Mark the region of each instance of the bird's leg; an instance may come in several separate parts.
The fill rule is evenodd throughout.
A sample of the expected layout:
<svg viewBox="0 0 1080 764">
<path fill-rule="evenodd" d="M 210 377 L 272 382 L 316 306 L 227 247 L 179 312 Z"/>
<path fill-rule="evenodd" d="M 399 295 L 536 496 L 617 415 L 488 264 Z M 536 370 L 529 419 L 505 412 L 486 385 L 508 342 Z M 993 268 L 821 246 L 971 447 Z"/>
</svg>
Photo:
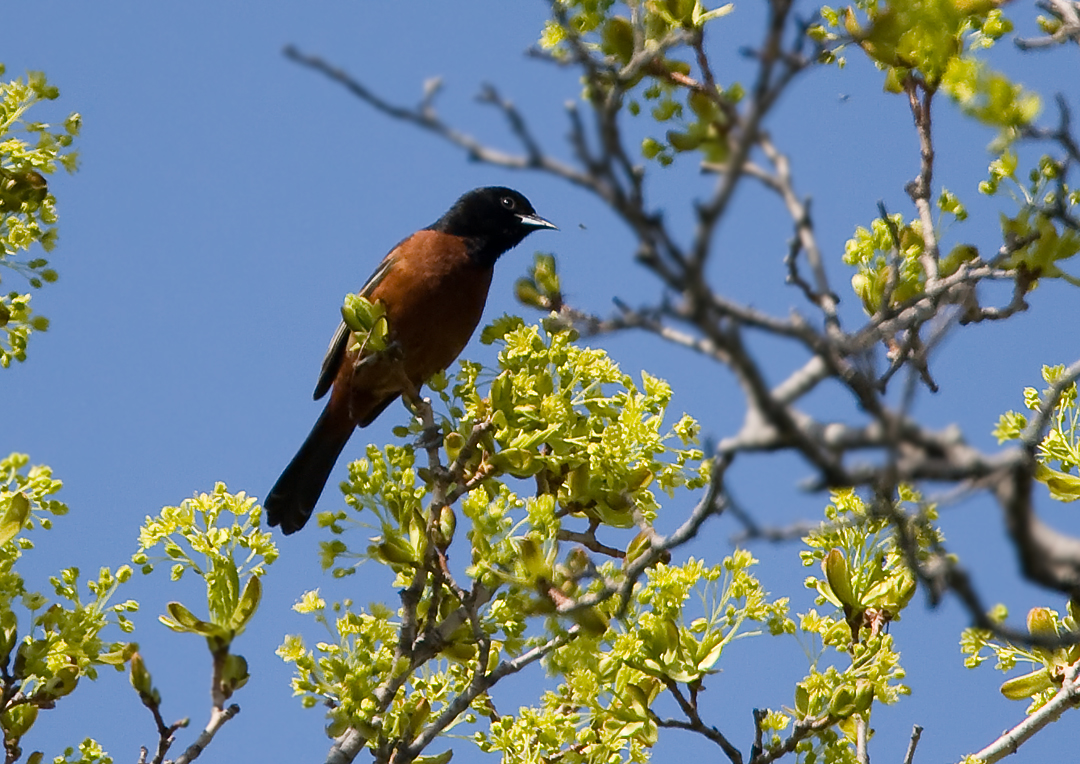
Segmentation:
<svg viewBox="0 0 1080 764">
<path fill-rule="evenodd" d="M 435 422 L 430 400 L 422 396 L 420 392 L 420 385 L 411 380 L 405 373 L 403 366 L 399 358 L 394 364 L 394 373 L 401 392 L 402 399 L 408 409 L 424 425 L 419 437 L 415 442 L 413 446 L 427 450 L 436 448 L 442 444 L 442 435 L 441 430 Z"/>
<path fill-rule="evenodd" d="M 397 341 L 391 343 L 383 350 L 360 355 L 353 364 L 351 384 L 362 389 L 369 387 L 373 376 L 381 377 L 385 374 L 393 378 L 398 376 L 400 385 L 400 379 L 406 379 L 402 368 L 403 350 Z"/>
</svg>

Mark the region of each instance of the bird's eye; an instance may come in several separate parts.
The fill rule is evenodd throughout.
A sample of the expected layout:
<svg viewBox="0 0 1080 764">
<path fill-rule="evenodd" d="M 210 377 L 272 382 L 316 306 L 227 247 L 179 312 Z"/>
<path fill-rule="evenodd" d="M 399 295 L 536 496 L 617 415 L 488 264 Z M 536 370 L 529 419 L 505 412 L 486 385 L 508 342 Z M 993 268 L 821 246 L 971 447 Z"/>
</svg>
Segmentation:
<svg viewBox="0 0 1080 764">
<path fill-rule="evenodd" d="M 512 211 L 515 207 L 515 200 L 511 197 L 505 196 L 501 198 L 501 204 L 507 209 Z"/>
</svg>

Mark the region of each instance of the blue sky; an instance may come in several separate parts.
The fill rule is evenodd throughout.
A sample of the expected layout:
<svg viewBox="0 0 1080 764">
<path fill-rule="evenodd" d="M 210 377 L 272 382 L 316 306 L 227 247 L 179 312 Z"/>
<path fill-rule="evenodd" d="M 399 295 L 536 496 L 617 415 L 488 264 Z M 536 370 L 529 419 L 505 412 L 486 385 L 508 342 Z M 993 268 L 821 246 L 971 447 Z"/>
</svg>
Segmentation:
<svg viewBox="0 0 1080 764">
<path fill-rule="evenodd" d="M 58 564 L 77 564 L 86 572 L 129 561 L 142 518 L 223 480 L 233 490 L 263 497 L 321 410 L 309 397 L 344 294 L 358 287 L 393 243 L 438 217 L 460 193 L 478 185 L 518 187 L 561 232 L 535 235 L 499 263 L 485 317 L 518 311 L 511 290 L 538 248 L 557 254 L 568 298 L 584 309 L 607 313 L 615 296 L 633 305 L 656 299 L 656 283 L 632 262 L 633 240 L 594 199 L 548 178 L 477 165 L 433 137 L 379 115 L 327 79 L 287 61 L 280 51 L 288 43 L 342 66 L 390 100 L 413 104 L 431 75 L 445 78 L 439 106 L 446 120 L 496 146 L 516 148 L 499 116 L 472 98 L 486 81 L 517 103 L 549 151 L 566 158 L 564 102 L 579 95 L 576 75 L 524 56 L 544 20 L 544 3 L 477 1 L 456 4 L 292 3 L 229 4 L 7 3 L 7 26 L 22 18 L 34 34 L 9 35 L 0 54 L 10 76 L 43 69 L 63 96 L 34 117 L 58 122 L 73 109 L 83 113 L 80 172 L 49 179 L 60 206 L 60 245 L 52 259 L 62 278 L 34 296 L 35 308 L 53 320 L 49 333 L 33 337 L 29 361 L 3 373 L 5 407 L 0 452 L 22 451 L 53 467 L 71 511 L 27 558 L 30 586 L 43 589 Z M 813 196 L 816 230 L 828 256 L 834 287 L 843 290 L 851 273 L 838 261 L 845 239 L 875 216 L 877 201 L 911 215 L 902 186 L 917 172 L 917 142 L 902 98 L 881 94 L 880 75 L 854 53 L 849 68 L 812 71 L 783 100 L 766 127 L 792 160 L 798 190 Z M 302 711 L 290 696 L 288 668 L 272 653 L 286 633 L 315 630 L 289 607 L 303 592 L 320 586 L 325 596 L 396 601 L 384 575 L 369 565 L 342 586 L 318 571 L 318 531 L 313 528 L 281 541 L 282 559 L 270 570 L 261 612 L 235 649 L 247 656 L 254 678 L 236 698 L 244 711 L 221 732 L 205 760 L 320 760 L 328 746 L 320 711 Z M 896 707 L 875 711 L 874 755 L 899 761 L 913 723 L 926 726 L 918 760 L 951 760 L 981 747 L 1022 718 L 1023 706 L 999 696 L 1000 674 L 962 669 L 957 640 L 965 619 L 952 601 L 929 613 L 920 598 L 894 630 L 915 694 Z M 976 445 L 989 449 L 998 413 L 1020 406 L 1023 386 L 1040 384 L 1039 365 L 1076 360 L 1076 292 L 1045 283 L 1032 298 L 1033 310 L 1002 326 L 976 326 L 950 335 L 932 365 L 942 393 L 919 392 L 915 413 L 938 426 L 957 421 Z M 714 268 L 726 294 L 780 314 L 801 303 L 797 291 L 782 284 L 790 225 L 777 201 L 747 185 L 721 229 Z M 122 761 L 154 742 L 152 721 L 121 675 L 107 673 L 42 716 L 25 747 L 52 755 L 90 735 Z M 201 601 L 198 586 L 168 587 L 153 579 L 133 581 L 128 594 L 144 602 L 135 637 L 163 695 L 166 720 L 190 715 L 199 727 L 206 718 L 209 667 L 201 640 L 169 632 L 155 622 L 168 600 Z M 734 432 L 743 418 L 739 394 L 723 370 L 637 334 L 599 340 L 631 374 L 646 368 L 674 384 L 673 414 L 689 411 L 717 438 Z M 786 705 L 806 663 L 797 644 L 737 644 L 710 690 L 715 723 L 746 751 L 752 738 L 751 708 Z M 1061 600 L 1018 585 L 995 505 L 971 500 L 943 510 L 945 532 L 990 601 L 1004 600 L 1017 616 L 1036 603 L 1062 608 Z M 962 122 L 943 101 L 936 114 L 939 162 L 935 179 L 961 195 L 976 218 L 956 238 L 994 247 L 994 208 L 974 192 L 987 167 L 990 133 Z M 826 498 L 795 490 L 809 470 L 789 457 L 742 459 L 730 478 L 738 499 L 770 524 L 817 517 Z M 997 64 L 1049 96 L 1060 89 L 1076 104 L 1075 50 L 1024 56 L 1003 48 Z M 721 80 L 746 79 L 751 66 L 734 51 L 758 38 L 760 8 L 745 2 L 711 40 Z M 688 200 L 707 192 L 710 181 L 685 162 L 655 174 L 649 193 L 674 221 L 690 222 Z M 809 608 L 795 546 L 753 548 L 772 594 L 792 596 L 795 611 Z M 396 405 L 345 449 L 355 459 L 366 442 L 385 443 L 405 413 Z M 1021 761 L 1052 757 L 1071 741 L 1061 724 L 1024 749 Z M 691 551 L 718 561 L 737 527 L 724 518 Z M 655 750 L 657 762 L 705 749 L 689 735 L 670 731 Z M 776 379 L 799 361 L 774 341 L 758 342 Z M 812 400 L 818 413 L 855 416 L 844 393 L 825 390 Z M 687 496 L 670 504 L 663 523 L 676 524 L 693 502 Z M 1046 506 L 1047 521 L 1077 530 L 1066 509 Z M 333 508 L 343 459 L 319 508 Z M 508 710 L 530 701 L 528 691 L 504 694 Z M 844 316 L 854 324 L 861 308 L 845 291 Z M 490 361 L 490 350 L 473 341 L 465 356 Z M 1030 5 L 1010 9 L 1030 31 Z M 457 761 L 484 758 L 462 742 Z"/>
</svg>

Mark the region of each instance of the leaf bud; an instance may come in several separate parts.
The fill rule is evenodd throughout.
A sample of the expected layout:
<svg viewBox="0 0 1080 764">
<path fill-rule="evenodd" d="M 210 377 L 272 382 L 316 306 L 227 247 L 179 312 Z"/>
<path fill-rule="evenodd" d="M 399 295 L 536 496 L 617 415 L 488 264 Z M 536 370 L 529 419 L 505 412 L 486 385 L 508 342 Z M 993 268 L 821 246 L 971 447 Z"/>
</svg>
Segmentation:
<svg viewBox="0 0 1080 764">
<path fill-rule="evenodd" d="M 238 689 L 244 686 L 250 677 L 246 660 L 241 655 L 228 654 L 225 658 L 221 674 L 221 689 L 226 698 L 230 697 Z"/>
<path fill-rule="evenodd" d="M 844 718 L 849 716 L 856 711 L 855 701 L 856 693 L 854 688 L 848 684 L 844 684 L 835 688 L 830 699 L 829 708 L 829 715 L 836 718 Z"/>
<path fill-rule="evenodd" d="M 144 698 L 149 698 L 152 690 L 152 678 L 145 666 L 145 664 L 140 654 L 137 652 L 131 656 L 129 678 L 134 689 Z"/>
<path fill-rule="evenodd" d="M 870 709 L 875 693 L 873 682 L 864 679 L 858 681 L 856 685 L 856 691 L 854 701 L 855 711 L 864 715 Z"/>
<path fill-rule="evenodd" d="M 850 573 L 845 559 L 842 552 L 834 547 L 826 556 L 822 562 L 822 568 L 828 583 L 834 594 L 841 604 L 846 606 L 855 607 L 857 602 L 851 587 Z"/>
<path fill-rule="evenodd" d="M 0 727 L 4 732 L 4 737 L 8 740 L 17 741 L 27 733 L 34 723 L 38 713 L 37 705 L 23 703 L 12 707 L 0 716 Z"/>
<path fill-rule="evenodd" d="M 44 685 L 41 692 L 51 698 L 56 699 L 70 694 L 77 686 L 80 674 L 78 667 L 73 665 L 68 665 L 60 668 Z"/>
</svg>

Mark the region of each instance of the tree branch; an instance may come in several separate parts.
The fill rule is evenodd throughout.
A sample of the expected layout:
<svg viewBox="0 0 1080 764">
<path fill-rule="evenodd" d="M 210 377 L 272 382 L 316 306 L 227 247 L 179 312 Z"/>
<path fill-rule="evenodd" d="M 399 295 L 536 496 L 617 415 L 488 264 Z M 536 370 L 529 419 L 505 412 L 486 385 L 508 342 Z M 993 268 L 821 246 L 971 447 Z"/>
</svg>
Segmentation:
<svg viewBox="0 0 1080 764">
<path fill-rule="evenodd" d="M 1018 751 L 1019 747 L 1052 722 L 1057 721 L 1068 709 L 1075 708 L 1080 698 L 1080 664 L 1074 664 L 1066 671 L 1062 687 L 1049 702 L 982 750 L 974 754 L 973 758 L 979 759 L 985 764 L 992 764 Z"/>
</svg>

